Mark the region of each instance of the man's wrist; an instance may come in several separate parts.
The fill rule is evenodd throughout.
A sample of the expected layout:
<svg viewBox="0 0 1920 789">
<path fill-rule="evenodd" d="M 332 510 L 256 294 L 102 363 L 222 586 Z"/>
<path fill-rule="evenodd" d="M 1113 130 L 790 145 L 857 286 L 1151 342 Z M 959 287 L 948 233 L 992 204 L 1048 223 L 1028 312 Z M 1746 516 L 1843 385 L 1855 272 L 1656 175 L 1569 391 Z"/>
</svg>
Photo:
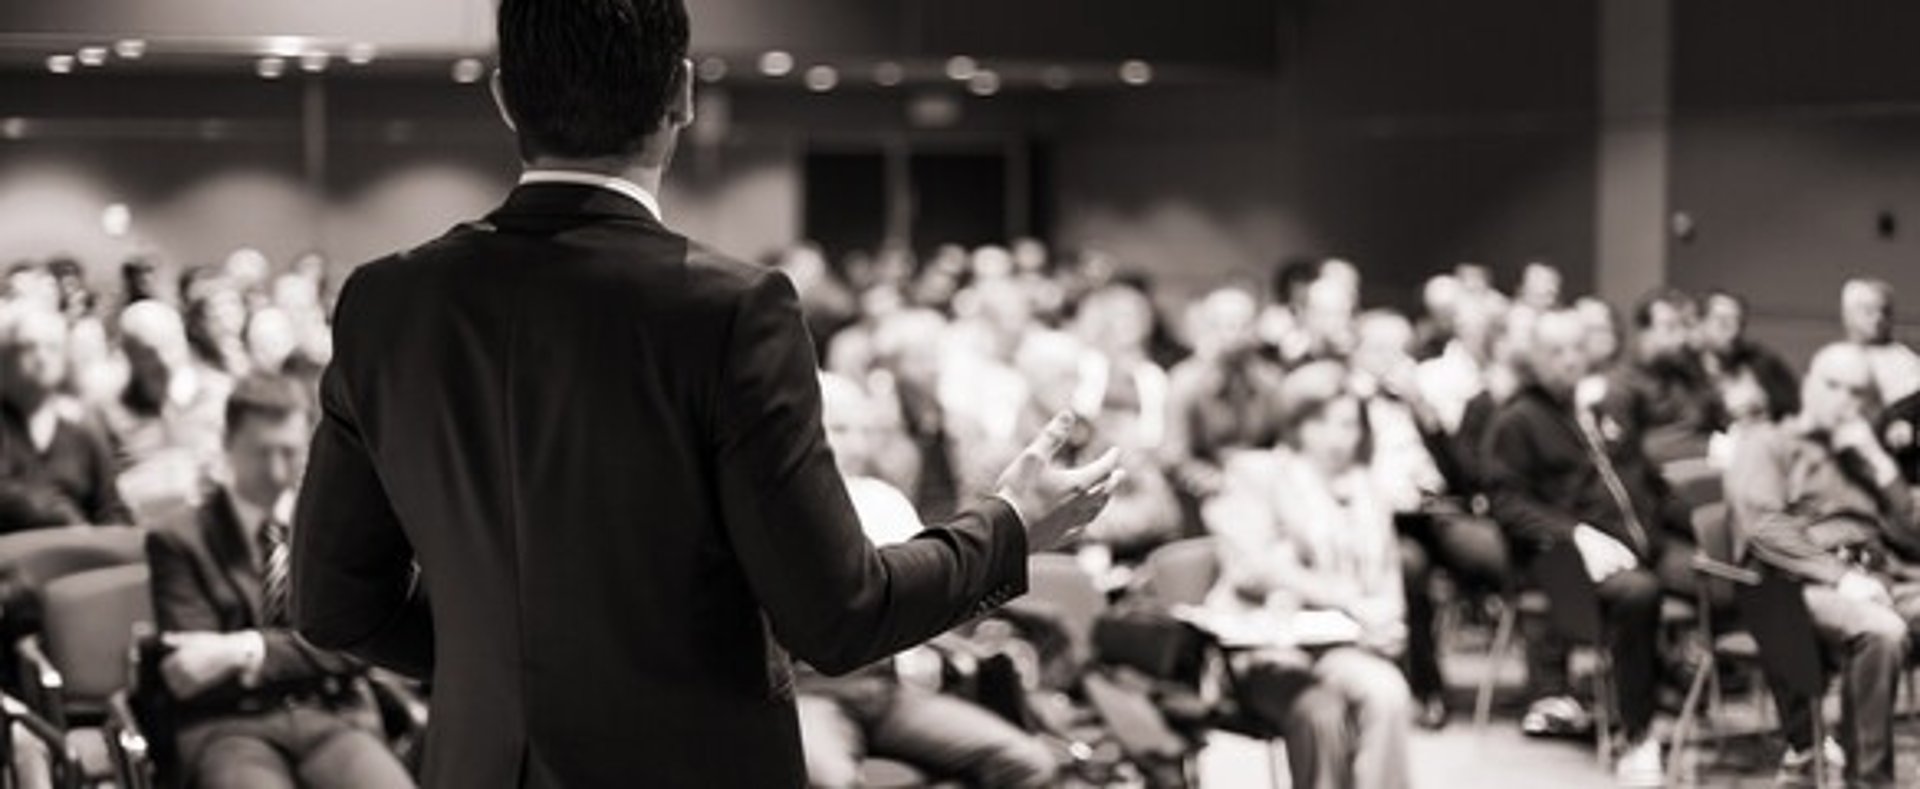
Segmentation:
<svg viewBox="0 0 1920 789">
<path fill-rule="evenodd" d="M 266 646 L 263 634 L 258 629 L 231 633 L 236 652 L 236 661 L 239 667 L 238 678 L 243 687 L 254 688 L 259 686 L 266 655 Z"/>
<path fill-rule="evenodd" d="M 992 496 L 1005 503 L 1023 528 L 1027 527 L 1030 523 L 1027 516 L 1013 495 L 1003 489 Z"/>
</svg>

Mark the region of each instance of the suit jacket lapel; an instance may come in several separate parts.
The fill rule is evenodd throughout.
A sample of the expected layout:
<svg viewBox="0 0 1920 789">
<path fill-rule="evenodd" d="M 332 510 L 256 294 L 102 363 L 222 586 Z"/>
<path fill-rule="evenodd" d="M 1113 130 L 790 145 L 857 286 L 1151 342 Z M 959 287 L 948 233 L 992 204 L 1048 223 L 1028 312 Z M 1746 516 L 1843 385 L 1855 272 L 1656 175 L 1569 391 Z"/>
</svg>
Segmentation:
<svg viewBox="0 0 1920 789">
<path fill-rule="evenodd" d="M 204 526 L 208 535 L 209 547 L 220 573 L 245 606 L 250 625 L 257 625 L 263 618 L 261 581 L 255 563 L 252 550 L 225 489 L 221 487 L 203 510 Z"/>
</svg>

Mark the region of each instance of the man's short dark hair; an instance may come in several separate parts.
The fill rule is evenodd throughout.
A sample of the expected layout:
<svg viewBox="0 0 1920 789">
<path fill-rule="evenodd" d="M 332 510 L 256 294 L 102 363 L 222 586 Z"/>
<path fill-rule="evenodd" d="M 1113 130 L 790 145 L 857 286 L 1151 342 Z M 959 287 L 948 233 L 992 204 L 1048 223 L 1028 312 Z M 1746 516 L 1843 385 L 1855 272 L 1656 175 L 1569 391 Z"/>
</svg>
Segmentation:
<svg viewBox="0 0 1920 789">
<path fill-rule="evenodd" d="M 1634 328 L 1641 331 L 1651 325 L 1653 309 L 1658 305 L 1665 305 L 1683 313 L 1697 309 L 1697 304 L 1692 296 L 1678 289 L 1663 287 L 1645 295 L 1636 303 L 1633 313 Z"/>
<path fill-rule="evenodd" d="M 682 0 L 502 0 L 497 14 L 501 88 L 517 127 L 523 158 L 537 153 L 575 158 L 633 155 L 662 126 L 676 86 L 675 79 L 689 47 L 689 20 Z"/>
<path fill-rule="evenodd" d="M 225 435 L 230 441 L 250 418 L 270 422 L 280 422 L 297 415 L 305 416 L 310 414 L 310 404 L 305 388 L 298 382 L 286 376 L 269 374 L 252 374 L 238 381 L 228 398 L 225 414 Z"/>
</svg>

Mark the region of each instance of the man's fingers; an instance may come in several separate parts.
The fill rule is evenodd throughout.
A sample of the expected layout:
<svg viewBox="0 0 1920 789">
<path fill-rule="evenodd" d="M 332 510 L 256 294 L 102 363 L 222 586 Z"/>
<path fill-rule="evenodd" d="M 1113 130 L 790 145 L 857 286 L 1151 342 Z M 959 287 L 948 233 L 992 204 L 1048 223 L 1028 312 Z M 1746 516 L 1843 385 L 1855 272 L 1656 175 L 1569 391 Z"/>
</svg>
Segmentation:
<svg viewBox="0 0 1920 789">
<path fill-rule="evenodd" d="M 1066 444 L 1070 437 L 1075 423 L 1075 416 L 1070 412 L 1060 412 L 1051 419 L 1031 444 L 1026 448 L 1025 452 L 1044 461 L 1050 462 Z"/>
<path fill-rule="evenodd" d="M 1116 448 L 1110 449 L 1096 460 L 1083 466 L 1062 471 L 1060 479 L 1063 485 L 1071 489 L 1084 491 L 1109 478 L 1119 469 L 1120 451 Z"/>
</svg>

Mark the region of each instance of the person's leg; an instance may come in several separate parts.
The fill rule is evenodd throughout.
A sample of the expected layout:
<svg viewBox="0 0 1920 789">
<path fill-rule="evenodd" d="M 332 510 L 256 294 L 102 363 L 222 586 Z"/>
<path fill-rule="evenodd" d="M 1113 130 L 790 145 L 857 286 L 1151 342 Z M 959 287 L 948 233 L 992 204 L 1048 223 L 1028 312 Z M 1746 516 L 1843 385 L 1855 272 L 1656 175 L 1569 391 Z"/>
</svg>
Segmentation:
<svg viewBox="0 0 1920 789">
<path fill-rule="evenodd" d="M 956 697 L 902 686 L 896 693 L 890 706 L 871 728 L 871 743 L 874 754 L 897 758 L 942 776 L 966 776 L 978 785 L 1017 788 L 1051 786 L 1060 764 L 1044 743 L 991 711 Z"/>
<path fill-rule="evenodd" d="M 1314 667 L 1314 675 L 1321 684 L 1338 692 L 1349 711 L 1355 741 L 1352 756 L 1352 786 L 1358 789 L 1403 789 L 1410 784 L 1407 746 L 1412 699 L 1408 687 L 1389 660 L 1358 648 L 1340 648 L 1322 655 Z"/>
<path fill-rule="evenodd" d="M 1659 612 L 1662 593 L 1661 583 L 1653 571 L 1638 568 L 1618 573 L 1602 582 L 1598 588 L 1604 617 L 1620 722 L 1629 743 L 1638 742 L 1647 735 L 1657 704 L 1659 668 L 1658 641 Z"/>
<path fill-rule="evenodd" d="M 204 789 L 297 789 L 291 765 L 277 748 L 261 737 L 238 733 L 224 733 L 212 737 L 201 747 L 191 764 L 190 785 Z"/>
<path fill-rule="evenodd" d="M 52 789 L 54 784 L 51 772 L 51 752 L 46 742 L 35 736 L 17 723 L 9 727 L 11 746 L 11 763 L 13 786 L 19 789 Z"/>
<path fill-rule="evenodd" d="M 1347 701 L 1338 689 L 1316 683 L 1294 694 L 1280 725 L 1288 758 L 1291 785 L 1297 789 L 1347 789 L 1352 786 L 1354 762 L 1352 726 Z"/>
<path fill-rule="evenodd" d="M 801 694 L 796 697 L 804 761 L 810 785 L 822 789 L 840 789 L 857 786 L 860 775 L 859 769 L 865 746 L 861 728 L 845 711 L 838 702 L 827 697 Z"/>
<path fill-rule="evenodd" d="M 1803 593 L 1821 641 L 1842 656 L 1844 718 L 1841 741 L 1849 747 L 1847 770 L 1849 781 L 1889 783 L 1894 779 L 1893 714 L 1900 673 L 1904 668 L 1908 649 L 1909 627 L 1892 607 L 1853 600 L 1828 587 L 1808 585 Z M 1811 727 L 1811 715 L 1818 714 L 1817 703 L 1810 706 L 1803 726 Z"/>
<path fill-rule="evenodd" d="M 364 729 L 341 724 L 332 735 L 319 740 L 300 758 L 298 771 L 303 786 L 312 789 L 404 789 L 415 785 L 412 777 L 386 744 Z"/>
<path fill-rule="evenodd" d="M 1444 694 L 1445 687 L 1440 665 L 1435 630 L 1435 607 L 1431 592 L 1432 567 L 1428 552 L 1420 540 L 1403 534 L 1399 547 L 1402 564 L 1408 633 L 1407 650 L 1404 659 L 1406 678 L 1417 696 L 1423 699 Z"/>
<path fill-rule="evenodd" d="M 1434 515 L 1429 546 L 1436 564 L 1446 569 L 1462 587 L 1485 591 L 1496 591 L 1504 588 L 1512 572 L 1512 563 L 1506 538 L 1496 523 L 1488 519 L 1462 514 Z"/>
</svg>

